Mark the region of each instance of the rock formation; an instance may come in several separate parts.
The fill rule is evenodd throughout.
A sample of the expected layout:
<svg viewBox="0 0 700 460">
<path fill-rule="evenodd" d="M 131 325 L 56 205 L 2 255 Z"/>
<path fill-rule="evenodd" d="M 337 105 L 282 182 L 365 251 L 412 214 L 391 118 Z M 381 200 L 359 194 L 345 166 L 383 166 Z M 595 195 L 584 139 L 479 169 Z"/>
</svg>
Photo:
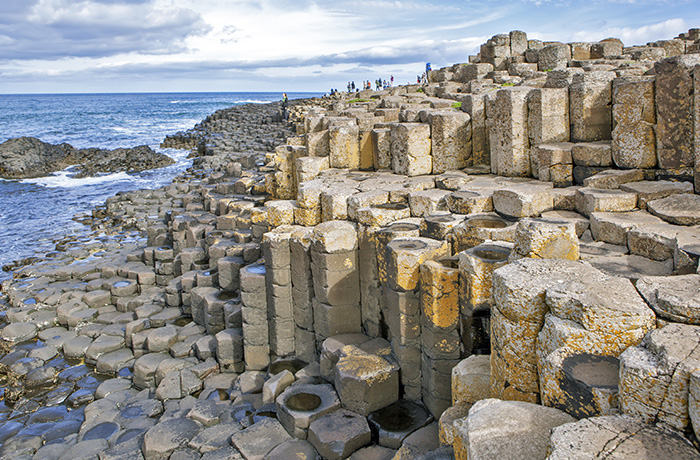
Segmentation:
<svg viewBox="0 0 700 460">
<path fill-rule="evenodd" d="M 75 177 L 81 177 L 120 172 L 138 172 L 163 167 L 174 163 L 174 160 L 167 156 L 156 152 L 147 146 L 139 146 L 132 148 L 119 148 L 112 150 L 93 148 L 77 149 L 66 143 L 54 145 L 43 142 L 38 139 L 29 137 L 21 137 L 7 140 L 0 145 L 0 178 L 11 179 L 19 179 L 41 177 L 74 165 L 76 172 Z"/>
<path fill-rule="evenodd" d="M 700 30 L 692 29 L 678 38 L 630 48 L 613 38 L 596 43 L 541 43 L 517 31 L 492 37 L 469 62 L 432 71 L 429 83 L 292 103 L 293 134 L 275 115 L 276 105 L 219 112 L 194 130 L 168 140 L 197 151 L 194 167 L 165 188 L 120 194 L 93 212 L 93 239 L 61 242 L 55 251 L 18 268 L 3 286 L 6 324 L 0 335 L 9 350 L 0 360 L 7 406 L 0 406 L 2 455 L 74 456 L 98 453 L 102 459 L 131 458 L 441 458 L 697 458 L 700 429 L 700 297 L 699 113 Z M 113 378 L 92 384 L 92 368 Z M 258 133 L 257 139 L 225 134 L 232 126 L 236 132 Z"/>
</svg>

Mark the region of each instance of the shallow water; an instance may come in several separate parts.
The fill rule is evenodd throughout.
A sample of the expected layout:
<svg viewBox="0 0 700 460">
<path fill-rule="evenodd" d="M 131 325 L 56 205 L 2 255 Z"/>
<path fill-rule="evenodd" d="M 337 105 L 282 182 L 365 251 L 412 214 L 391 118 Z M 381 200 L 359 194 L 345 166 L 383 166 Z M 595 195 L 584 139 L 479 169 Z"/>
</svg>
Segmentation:
<svg viewBox="0 0 700 460">
<path fill-rule="evenodd" d="M 0 95 L 0 143 L 13 137 L 32 136 L 52 144 L 66 142 L 77 148 L 97 147 L 110 149 L 146 145 L 175 159 L 176 163 L 168 167 L 136 174 L 119 173 L 96 177 L 77 179 L 71 178 L 70 168 L 47 177 L 17 181 L 0 180 L 0 267 L 16 260 L 53 250 L 55 240 L 69 234 L 81 235 L 88 229 L 71 219 L 75 214 L 88 212 L 111 196 L 122 191 L 157 188 L 168 184 L 192 163 L 186 159 L 187 150 L 159 149 L 160 142 L 169 134 L 189 129 L 216 110 L 250 102 L 264 103 L 279 100 L 282 93 L 139 93 L 135 94 L 72 94 Z M 311 97 L 317 94 L 295 92 L 290 98 Z M 0 271 L 0 281 L 11 275 Z"/>
</svg>

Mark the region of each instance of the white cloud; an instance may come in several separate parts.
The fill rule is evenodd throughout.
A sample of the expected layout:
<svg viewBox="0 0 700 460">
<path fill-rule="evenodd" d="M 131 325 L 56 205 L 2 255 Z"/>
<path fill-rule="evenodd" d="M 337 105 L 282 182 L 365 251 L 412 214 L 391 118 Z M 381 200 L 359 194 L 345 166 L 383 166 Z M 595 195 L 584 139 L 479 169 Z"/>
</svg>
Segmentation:
<svg viewBox="0 0 700 460">
<path fill-rule="evenodd" d="M 673 38 L 682 32 L 688 29 L 685 20 L 681 18 L 674 18 L 661 22 L 642 26 L 634 28 L 630 27 L 607 27 L 600 30 L 589 31 L 587 30 L 575 32 L 571 37 L 572 41 L 596 41 L 611 37 L 620 38 L 626 46 L 639 45 L 643 45 L 649 42 L 664 39 L 669 39 Z"/>
</svg>

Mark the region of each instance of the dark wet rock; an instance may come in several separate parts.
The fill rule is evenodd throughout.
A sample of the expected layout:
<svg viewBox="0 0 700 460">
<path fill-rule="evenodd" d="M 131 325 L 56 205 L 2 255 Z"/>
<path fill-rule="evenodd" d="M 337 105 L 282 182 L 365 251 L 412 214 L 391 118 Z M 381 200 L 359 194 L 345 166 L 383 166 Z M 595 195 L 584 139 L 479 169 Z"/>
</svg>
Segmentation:
<svg viewBox="0 0 700 460">
<path fill-rule="evenodd" d="M 44 442 L 47 443 L 60 439 L 65 438 L 73 434 L 77 434 L 80 430 L 82 422 L 77 420 L 66 420 L 54 424 L 51 430 L 47 432 L 43 435 Z"/>
<path fill-rule="evenodd" d="M 68 382 L 61 384 L 52 390 L 51 390 L 45 394 L 42 400 L 42 404 L 46 406 L 55 406 L 63 403 L 76 390 L 76 387 L 73 383 Z"/>
<path fill-rule="evenodd" d="M 230 442 L 241 452 L 246 459 L 262 459 L 273 449 L 284 442 L 292 439 L 281 424 L 275 419 L 268 418 L 257 423 L 243 430 L 236 433 L 231 436 Z"/>
<path fill-rule="evenodd" d="M 62 170 L 75 164 L 78 177 L 92 176 L 104 173 L 127 172 L 137 172 L 161 167 L 173 164 L 174 160 L 167 156 L 156 152 L 147 146 L 140 146 L 132 148 L 121 148 L 110 150 L 94 148 L 82 149 L 77 149 L 66 143 L 55 145 L 49 144 L 33 137 L 22 137 L 7 140 L 0 145 L 0 177 L 7 179 L 19 179 L 44 176 L 56 171 Z"/>
<path fill-rule="evenodd" d="M 316 449 L 323 458 L 334 460 L 346 458 L 360 448 L 370 444 L 372 438 L 370 428 L 365 417 L 344 409 L 339 409 L 315 420 L 310 424 L 308 436 L 308 440 Z"/>
<path fill-rule="evenodd" d="M 120 430 L 120 426 L 113 422 L 103 422 L 92 427 L 85 432 L 82 439 L 85 441 L 99 439 L 103 439 L 107 440 Z"/>
<path fill-rule="evenodd" d="M 0 428 L 0 444 L 2 444 L 8 439 L 18 433 L 24 426 L 23 424 L 15 421 L 8 421 L 3 424 Z"/>
<path fill-rule="evenodd" d="M 60 460 L 97 460 L 100 453 L 107 449 L 108 445 L 107 441 L 103 439 L 95 439 L 93 440 L 82 441 L 75 444 L 68 449 L 64 453 L 60 458 Z"/>
<path fill-rule="evenodd" d="M 155 460 L 166 460 L 174 450 L 181 447 L 185 447 L 194 436 L 199 432 L 200 428 L 196 422 L 186 418 L 172 419 L 157 424 L 146 433 L 143 444 L 143 451 L 146 457 Z"/>
<path fill-rule="evenodd" d="M 400 400 L 393 404 L 370 414 L 368 420 L 373 432 L 373 436 L 380 445 L 392 448 L 398 449 L 405 438 L 413 432 L 426 425 L 432 421 L 432 417 L 425 407 L 417 403 L 406 400 Z"/>
<path fill-rule="evenodd" d="M 319 456 L 315 448 L 308 441 L 296 439 L 281 444 L 275 448 L 267 455 L 266 460 L 285 460 L 289 459 L 304 460 L 316 460 Z"/>
<path fill-rule="evenodd" d="M 91 389 L 83 388 L 74 392 L 69 396 L 67 401 L 72 407 L 76 407 L 88 404 L 95 400 L 95 392 Z"/>
<path fill-rule="evenodd" d="M 63 419 L 67 416 L 68 412 L 67 408 L 64 406 L 58 406 L 56 407 L 48 407 L 40 409 L 33 413 L 28 419 L 27 424 L 54 422 L 59 421 Z"/>
</svg>

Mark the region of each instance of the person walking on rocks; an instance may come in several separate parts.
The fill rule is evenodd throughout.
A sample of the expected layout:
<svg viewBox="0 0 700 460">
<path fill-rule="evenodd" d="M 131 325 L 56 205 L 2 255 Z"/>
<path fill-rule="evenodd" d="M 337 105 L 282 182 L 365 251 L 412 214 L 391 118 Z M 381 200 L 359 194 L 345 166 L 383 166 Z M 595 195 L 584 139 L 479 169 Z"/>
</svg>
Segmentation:
<svg viewBox="0 0 700 460">
<path fill-rule="evenodd" d="M 286 93 L 283 93 L 281 106 L 282 108 L 282 116 L 283 120 L 287 120 L 288 118 L 288 113 L 287 109 L 288 105 L 288 97 Z"/>
<path fill-rule="evenodd" d="M 431 71 L 431 65 L 429 61 L 427 64 L 426 62 L 425 80 L 425 84 L 429 83 L 429 74 Z"/>
</svg>

